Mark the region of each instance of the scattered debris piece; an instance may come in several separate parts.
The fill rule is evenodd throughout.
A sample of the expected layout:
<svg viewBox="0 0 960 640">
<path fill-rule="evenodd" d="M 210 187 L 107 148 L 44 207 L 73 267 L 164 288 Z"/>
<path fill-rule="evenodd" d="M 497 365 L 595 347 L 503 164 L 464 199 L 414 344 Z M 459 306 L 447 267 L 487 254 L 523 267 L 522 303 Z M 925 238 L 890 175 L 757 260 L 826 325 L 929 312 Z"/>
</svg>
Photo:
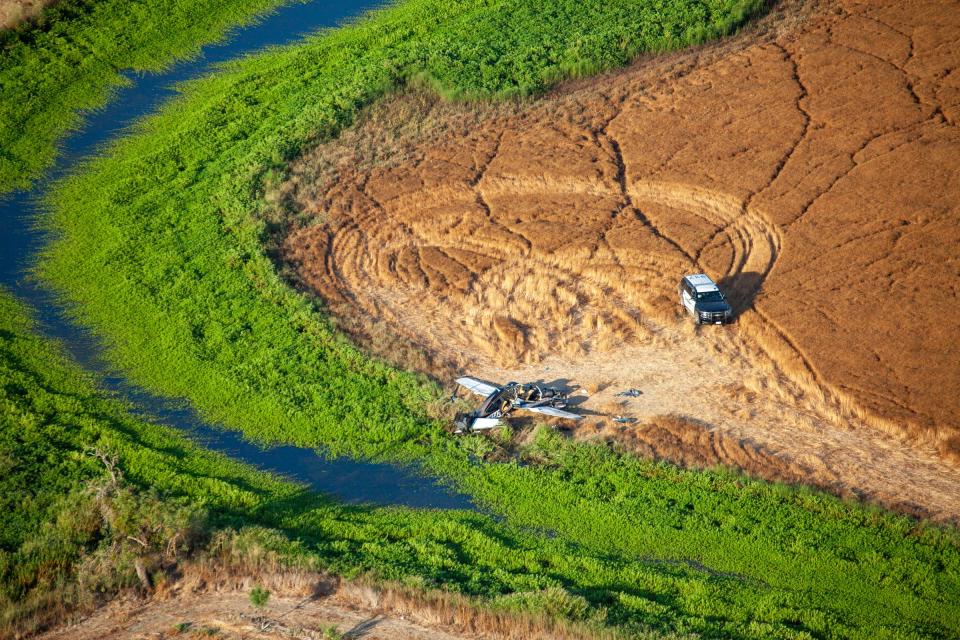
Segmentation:
<svg viewBox="0 0 960 640">
<path fill-rule="evenodd" d="M 509 382 L 501 388 L 469 377 L 457 378 L 456 382 L 474 394 L 486 397 L 479 409 L 469 413 L 458 415 L 455 420 L 456 429 L 454 433 L 466 433 L 494 428 L 503 424 L 500 419 L 506 417 L 514 408 L 566 419 L 579 420 L 582 416 L 562 410 L 567 404 L 568 394 L 552 387 L 543 387 L 535 383 L 525 383 Z"/>
<path fill-rule="evenodd" d="M 643 394 L 639 389 L 633 388 L 620 392 L 616 393 L 615 396 L 620 397 L 638 397 Z"/>
<path fill-rule="evenodd" d="M 636 418 L 623 416 L 616 416 L 612 419 L 615 423 L 624 424 L 631 424 L 636 422 L 637 420 Z"/>
</svg>

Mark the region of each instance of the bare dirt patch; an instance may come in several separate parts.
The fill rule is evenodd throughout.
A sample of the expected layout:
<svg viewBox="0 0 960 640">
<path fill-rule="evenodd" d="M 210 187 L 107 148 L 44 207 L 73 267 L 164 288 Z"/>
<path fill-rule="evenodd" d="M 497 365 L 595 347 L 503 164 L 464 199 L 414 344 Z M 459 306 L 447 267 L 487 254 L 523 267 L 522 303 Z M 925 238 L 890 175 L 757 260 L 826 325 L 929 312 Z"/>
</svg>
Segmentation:
<svg viewBox="0 0 960 640">
<path fill-rule="evenodd" d="M 41 636 L 48 640 L 99 640 L 170 639 L 197 640 L 208 637 L 226 640 L 264 640 L 279 638 L 323 639 L 337 637 L 326 633 L 327 629 L 371 639 L 447 640 L 458 637 L 392 616 L 358 608 L 328 599 L 312 599 L 309 594 L 272 593 L 269 602 L 262 609 L 251 606 L 247 591 L 227 590 L 145 601 L 130 596 L 113 602 L 82 621 Z"/>
<path fill-rule="evenodd" d="M 960 336 L 960 252 L 960 2 L 835 2 L 781 5 L 747 32 L 722 43 L 641 61 L 625 71 L 567 85 L 531 104 L 447 105 L 415 92 L 376 106 L 356 128 L 297 162 L 293 177 L 274 197 L 297 212 L 297 221 L 275 248 L 289 276 L 320 295 L 346 329 L 373 352 L 442 377 L 462 369 L 494 380 L 537 379 L 591 389 L 577 435 L 611 437 L 680 461 L 699 445 L 706 462 L 721 462 L 865 495 L 892 506 L 944 518 L 960 515 Z M 740 316 L 732 328 L 693 328 L 676 310 L 675 290 L 680 274 L 703 270 L 723 284 Z M 655 426 L 666 415 L 689 422 L 681 431 Z M 631 386 L 644 392 L 628 402 L 614 395 Z M 636 418 L 633 424 L 612 422 L 613 414 Z M 691 437 L 690 423 L 712 435 Z"/>
<path fill-rule="evenodd" d="M 225 640 L 270 640 L 275 639 L 328 640 L 332 638 L 376 640 L 453 640 L 473 638 L 582 640 L 604 636 L 530 616 L 478 609 L 454 593 L 419 594 L 399 587 L 369 585 L 296 570 L 250 575 L 206 567 L 189 567 L 183 577 L 148 597 L 127 594 L 116 598 L 90 615 L 37 636 L 43 640 L 199 640 L 210 637 Z M 255 586 L 270 591 L 266 604 L 253 606 L 249 594 Z"/>
<path fill-rule="evenodd" d="M 58 0 L 0 0 L 0 30 L 15 27 L 20 23 L 28 19 L 39 15 L 45 7 L 53 4 Z"/>
</svg>

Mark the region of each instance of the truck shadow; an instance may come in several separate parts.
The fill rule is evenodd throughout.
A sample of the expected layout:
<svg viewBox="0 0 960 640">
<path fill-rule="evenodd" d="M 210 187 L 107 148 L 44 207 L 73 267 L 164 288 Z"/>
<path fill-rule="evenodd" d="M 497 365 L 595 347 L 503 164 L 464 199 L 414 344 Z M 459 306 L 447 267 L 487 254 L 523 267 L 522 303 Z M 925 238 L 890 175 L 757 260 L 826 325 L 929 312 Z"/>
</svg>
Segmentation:
<svg viewBox="0 0 960 640">
<path fill-rule="evenodd" d="M 732 309 L 735 318 L 751 308 L 765 277 L 762 273 L 749 271 L 739 273 L 722 278 L 717 284 L 724 293 Z"/>
</svg>

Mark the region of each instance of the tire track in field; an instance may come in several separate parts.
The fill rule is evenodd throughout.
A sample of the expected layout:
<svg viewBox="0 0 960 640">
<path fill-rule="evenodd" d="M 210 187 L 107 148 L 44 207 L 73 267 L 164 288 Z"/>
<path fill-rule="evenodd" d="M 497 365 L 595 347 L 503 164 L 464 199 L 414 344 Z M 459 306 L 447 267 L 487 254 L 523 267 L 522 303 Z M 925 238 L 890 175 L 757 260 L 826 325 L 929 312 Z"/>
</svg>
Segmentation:
<svg viewBox="0 0 960 640">
<path fill-rule="evenodd" d="M 436 136 L 408 145 L 398 162 L 346 163 L 315 199 L 298 200 L 324 222 L 288 235 L 283 255 L 303 285 L 325 298 L 332 312 L 362 345 L 406 367 L 432 372 L 440 379 L 462 370 L 493 379 L 540 379 L 589 389 L 579 435 L 611 437 L 658 457 L 707 464 L 722 463 L 868 497 L 903 510 L 957 517 L 960 476 L 927 441 L 904 439 L 905 429 L 876 422 L 854 402 L 875 390 L 835 388 L 836 373 L 825 366 L 823 348 L 800 330 L 819 321 L 792 310 L 783 283 L 818 263 L 798 258 L 798 250 L 824 237 L 847 238 L 823 210 L 829 197 L 868 183 L 880 157 L 917 139 L 890 132 L 888 123 L 899 117 L 927 117 L 919 127 L 937 127 L 913 101 L 837 124 L 825 116 L 854 113 L 860 95 L 848 96 L 833 75 L 896 89 L 889 66 L 850 54 L 828 69 L 819 62 L 836 59 L 833 39 L 863 48 L 862 25 L 852 16 L 822 18 L 838 29 L 823 31 L 817 21 L 790 23 L 790 33 L 766 32 L 758 43 L 746 37 L 695 52 L 664 55 L 618 77 L 580 82 L 539 103 L 472 119 L 450 106 Z M 739 314 L 733 327 L 696 327 L 677 314 L 676 285 L 681 274 L 698 270 L 718 280 Z M 369 140 L 389 140 L 378 131 L 368 140 L 354 137 L 346 149 L 377 148 Z M 843 213 L 865 204 L 862 197 L 828 203 Z M 632 386 L 644 391 L 639 398 L 624 400 L 614 394 Z M 890 231 L 879 223 L 869 229 L 874 245 Z M 911 200 L 900 204 L 910 231 L 926 228 L 907 219 Z M 841 301 L 827 290 L 817 311 Z M 829 316 L 825 335 L 838 329 L 844 318 Z M 920 97 L 934 95 L 932 87 L 917 84 Z M 820 279 L 837 281 L 833 274 L 813 267 Z M 636 418 L 636 423 L 612 423 L 615 415 Z M 794 210 L 805 217 L 791 228 Z M 838 274 L 850 267 L 832 262 Z"/>
</svg>

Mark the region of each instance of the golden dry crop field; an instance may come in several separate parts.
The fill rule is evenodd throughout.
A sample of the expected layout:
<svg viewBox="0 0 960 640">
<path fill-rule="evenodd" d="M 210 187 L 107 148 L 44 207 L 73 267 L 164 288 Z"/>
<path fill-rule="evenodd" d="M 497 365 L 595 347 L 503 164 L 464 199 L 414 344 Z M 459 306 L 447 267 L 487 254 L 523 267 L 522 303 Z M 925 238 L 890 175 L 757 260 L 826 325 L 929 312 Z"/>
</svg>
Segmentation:
<svg viewBox="0 0 960 640">
<path fill-rule="evenodd" d="M 279 244 L 279 257 L 294 280 L 319 294 L 345 328 L 369 350 L 442 378 L 460 370 L 491 379 L 560 381 L 589 393 L 576 436 L 617 438 L 648 454 L 701 464 L 730 463 L 768 477 L 803 481 L 868 497 L 898 509 L 939 518 L 960 516 L 960 315 L 957 311 L 960 271 L 960 3 L 931 1 L 784 3 L 729 41 L 639 61 L 623 71 L 565 84 L 537 101 L 492 105 L 450 105 L 414 91 L 373 107 L 355 128 L 301 159 L 278 197 L 296 204 L 301 220 Z M 739 317 L 731 327 L 694 327 L 677 309 L 676 286 L 682 273 L 706 272 L 726 290 Z M 636 399 L 614 395 L 628 387 L 643 391 Z"/>
</svg>

